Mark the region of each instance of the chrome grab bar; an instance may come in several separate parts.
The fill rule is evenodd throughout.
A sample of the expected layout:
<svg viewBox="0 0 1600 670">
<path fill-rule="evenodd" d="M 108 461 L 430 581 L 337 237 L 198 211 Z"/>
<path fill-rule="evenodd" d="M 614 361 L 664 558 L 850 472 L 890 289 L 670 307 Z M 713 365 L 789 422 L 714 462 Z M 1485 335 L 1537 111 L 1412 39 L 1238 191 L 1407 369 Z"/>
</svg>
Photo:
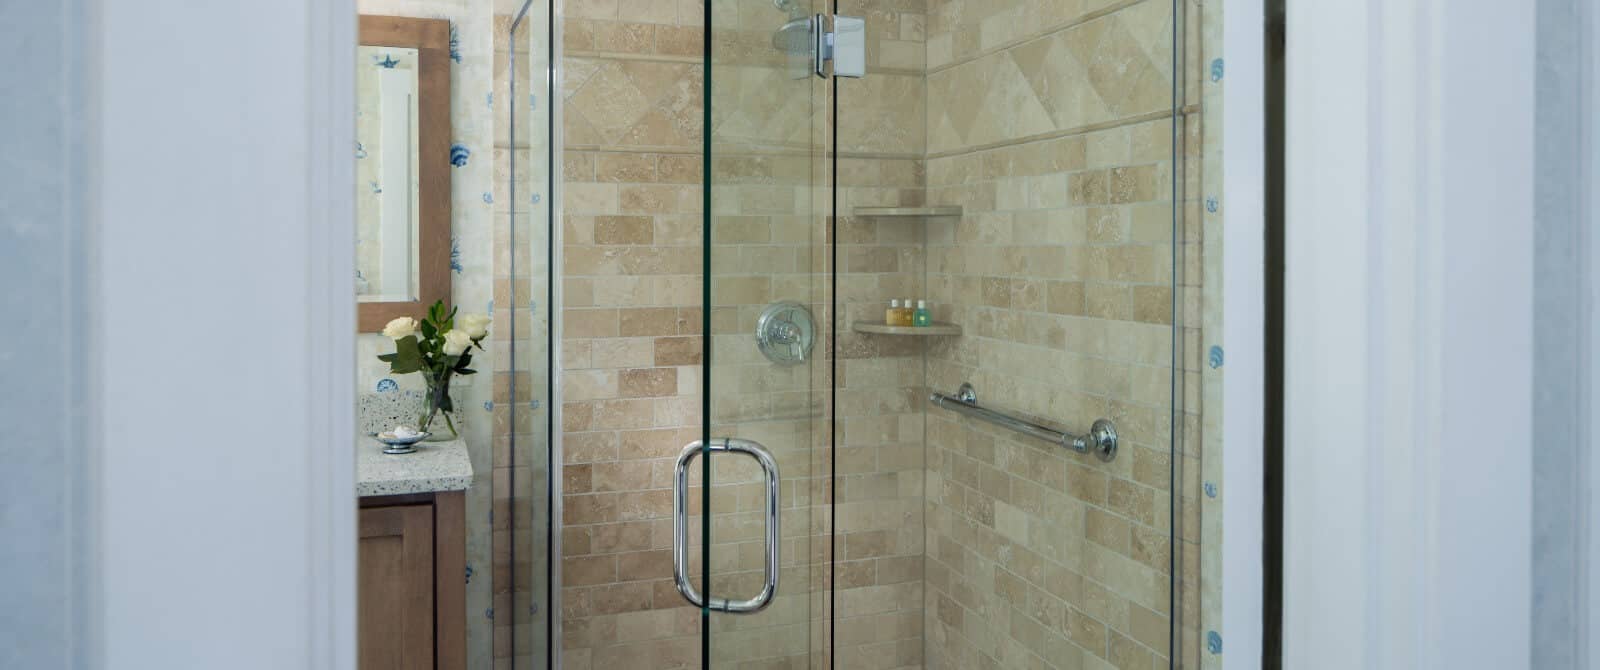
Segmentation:
<svg viewBox="0 0 1600 670">
<path fill-rule="evenodd" d="M 976 391 L 970 383 L 963 383 L 955 396 L 934 392 L 929 399 L 933 405 L 1004 427 L 1043 440 L 1055 443 L 1081 453 L 1093 453 L 1102 461 L 1108 462 L 1114 459 L 1117 448 L 1117 434 L 1113 423 L 1106 419 L 1096 419 L 1087 435 L 1072 435 L 977 405 Z"/>
<path fill-rule="evenodd" d="M 684 447 L 676 463 L 674 501 L 674 535 L 673 556 L 674 578 L 678 591 L 694 606 L 728 613 L 745 614 L 759 612 L 770 604 L 777 590 L 779 574 L 779 477 L 776 462 L 763 446 L 753 441 L 734 438 L 713 438 L 708 446 L 698 440 Z M 743 453 L 754 457 L 763 468 L 766 484 L 766 510 L 765 577 L 763 589 L 753 599 L 733 601 L 722 598 L 703 598 L 689 580 L 687 565 L 687 465 L 703 451 L 712 452 L 724 451 Z"/>
</svg>

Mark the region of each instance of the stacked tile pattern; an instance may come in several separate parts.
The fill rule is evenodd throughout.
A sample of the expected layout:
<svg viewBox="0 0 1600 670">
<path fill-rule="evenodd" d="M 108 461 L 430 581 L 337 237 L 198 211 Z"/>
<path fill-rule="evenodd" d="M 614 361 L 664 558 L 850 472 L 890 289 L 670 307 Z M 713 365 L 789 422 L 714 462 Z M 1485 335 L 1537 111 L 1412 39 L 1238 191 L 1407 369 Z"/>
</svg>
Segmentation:
<svg viewBox="0 0 1600 670">
<path fill-rule="evenodd" d="M 493 457 L 494 466 L 493 521 L 494 663 L 496 668 L 538 667 L 547 655 L 547 540 L 550 522 L 546 490 L 548 454 L 548 309 L 550 238 L 548 227 L 549 179 L 548 96 L 533 86 L 547 66 L 548 13 L 536 2 L 513 31 L 518 1 L 496 0 L 494 8 L 494 91 L 489 101 L 494 111 L 494 191 L 487 196 L 496 211 L 494 304 L 496 322 L 509 325 L 496 333 L 507 354 L 496 361 L 492 404 L 494 416 Z"/>
<path fill-rule="evenodd" d="M 749 667 L 804 667 L 810 654 L 812 613 L 813 433 L 817 410 L 811 366 L 776 367 L 759 355 L 751 335 L 762 307 L 780 299 L 816 307 L 818 300 L 813 252 L 820 244 L 812 208 L 812 82 L 789 78 L 767 42 L 775 11 L 769 5 L 742 30 L 740 10 L 720 16 L 712 124 L 714 202 L 711 245 L 704 244 L 702 174 L 705 165 L 701 3 L 568 2 L 564 28 L 564 241 L 563 416 L 563 655 L 566 667 L 682 667 L 700 664 L 700 613 L 678 594 L 671 577 L 673 464 L 684 445 L 701 437 L 703 344 L 709 336 L 716 356 L 709 409 L 713 435 L 758 440 L 776 457 L 781 474 L 781 591 L 772 605 L 756 615 L 715 617 L 711 663 Z M 759 591 L 763 567 L 763 488 L 753 461 L 730 454 L 714 458 L 715 495 L 711 497 L 712 594 L 735 598 Z M 697 547 L 703 526 L 699 461 L 690 470 L 690 544 Z M 700 551 L 694 550 L 689 573 L 700 573 Z M 714 267 L 708 288 L 704 265 L 707 252 Z M 704 311 L 702 291 L 710 288 L 711 312 Z"/>
<path fill-rule="evenodd" d="M 561 375 L 563 424 L 561 584 L 563 637 L 560 641 L 565 668 L 688 667 L 700 664 L 699 611 L 687 606 L 672 584 L 672 481 L 674 460 L 683 446 L 699 437 L 702 312 L 700 16 L 698 6 L 671 2 L 629 3 L 587 0 L 565 4 L 563 59 L 563 262 L 560 278 L 564 294 Z"/>
<path fill-rule="evenodd" d="M 924 444 L 925 344 L 918 338 L 857 333 L 852 323 L 883 320 L 890 300 L 928 298 L 924 220 L 914 217 L 857 216 L 855 208 L 925 205 L 928 92 L 924 63 L 928 17 L 924 0 L 868 0 L 840 4 L 839 13 L 866 19 L 868 72 L 864 79 L 836 79 L 839 111 L 837 121 L 839 208 L 836 278 L 839 315 L 836 388 L 834 577 L 836 590 L 834 625 L 836 667 L 855 670 L 922 667 L 924 660 Z"/>
<path fill-rule="evenodd" d="M 971 381 L 985 404 L 1083 432 L 1098 417 L 1116 422 L 1122 447 L 1110 464 L 937 409 L 927 411 L 926 668 L 1009 667 L 1156 668 L 1168 665 L 1173 567 L 1173 488 L 1181 487 L 1179 510 L 1192 510 L 1193 487 L 1176 474 L 1198 470 L 1172 458 L 1171 439 L 1197 420 L 1173 403 L 1173 392 L 1190 393 L 1191 370 L 1174 371 L 1174 286 L 1185 305 L 1193 289 L 1186 284 L 1189 233 L 1174 237 L 1173 14 L 1171 2 L 985 2 L 929 0 L 927 200 L 965 208 L 961 220 L 933 220 L 927 225 L 928 280 L 937 318 L 963 325 L 963 337 L 930 345 L 927 383 L 946 392 Z M 1178 351 L 1192 352 L 1196 329 L 1183 329 Z M 1180 537 L 1192 541 L 1193 525 L 1184 524 Z M 1185 133 L 1199 127 L 1191 115 Z"/>
<path fill-rule="evenodd" d="M 709 409 L 713 434 L 753 438 L 773 450 L 783 472 L 783 587 L 776 605 L 758 616 L 713 618 L 713 663 L 755 667 L 1165 667 L 1173 563 L 1184 576 L 1199 574 L 1201 232 L 1198 224 L 1173 232 L 1174 209 L 1199 222 L 1201 119 L 1198 24 L 1214 17 L 1187 1 L 1183 175 L 1173 176 L 1172 4 L 1160 1 L 872 0 L 838 8 L 868 18 L 870 77 L 838 81 L 839 128 L 827 128 L 828 89 L 794 83 L 788 62 L 770 47 L 775 11 L 765 2 L 715 2 L 711 340 L 715 356 Z M 699 617 L 670 586 L 670 465 L 682 445 L 700 437 L 703 273 L 700 3 L 582 0 L 566 4 L 564 206 L 563 432 L 563 651 L 568 667 L 679 667 L 699 665 Z M 753 594 L 760 580 L 760 484 L 750 462 L 719 460 L 712 503 L 713 591 Z M 926 407 L 927 391 L 950 389 L 972 380 L 989 403 L 1081 430 L 1100 415 L 1118 422 L 1124 451 L 1107 465 Z M 834 359 L 783 369 L 761 359 L 750 334 L 761 307 L 777 299 L 807 304 L 824 334 L 838 332 Z M 881 319 L 887 299 L 927 296 L 938 318 L 965 326 L 962 338 L 924 340 L 854 333 L 851 322 Z M 1199 667 L 1198 579 L 1183 579 L 1179 596 L 1183 667 Z M 961 205 L 960 219 L 853 216 L 854 206 Z M 840 184 L 838 239 L 828 239 L 829 193 L 813 184 Z M 1173 485 L 1179 489 L 1178 543 L 1171 542 Z M 814 152 L 837 133 L 839 159 Z M 689 509 L 701 505 L 696 466 Z"/>
</svg>

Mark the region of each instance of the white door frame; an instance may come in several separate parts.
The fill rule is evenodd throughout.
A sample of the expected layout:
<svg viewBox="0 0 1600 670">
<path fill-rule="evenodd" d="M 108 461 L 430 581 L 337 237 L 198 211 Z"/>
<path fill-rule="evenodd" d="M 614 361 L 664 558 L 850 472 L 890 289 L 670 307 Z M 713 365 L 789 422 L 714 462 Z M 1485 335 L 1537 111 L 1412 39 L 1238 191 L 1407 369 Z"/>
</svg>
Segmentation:
<svg viewBox="0 0 1600 670">
<path fill-rule="evenodd" d="M 1285 667 L 1525 668 L 1529 641 L 1532 254 L 1533 3 L 1356 1 L 1288 3 L 1284 631 Z"/>
<path fill-rule="evenodd" d="M 312 463 L 310 519 L 306 529 L 312 568 L 309 590 L 311 604 L 305 621 L 311 641 L 308 667 L 318 670 L 354 670 L 357 662 L 357 528 L 355 454 L 339 449 L 355 432 L 355 341 L 356 307 L 354 303 L 355 245 L 354 160 L 355 58 L 358 18 L 353 0 L 305 0 L 311 15 L 306 36 L 313 58 L 306 82 L 310 131 L 307 140 L 308 228 L 308 271 L 311 354 L 306 406 L 309 421 L 308 460 Z M 318 440 L 336 448 L 319 449 Z M 257 12 L 260 3 L 245 4 Z"/>
</svg>

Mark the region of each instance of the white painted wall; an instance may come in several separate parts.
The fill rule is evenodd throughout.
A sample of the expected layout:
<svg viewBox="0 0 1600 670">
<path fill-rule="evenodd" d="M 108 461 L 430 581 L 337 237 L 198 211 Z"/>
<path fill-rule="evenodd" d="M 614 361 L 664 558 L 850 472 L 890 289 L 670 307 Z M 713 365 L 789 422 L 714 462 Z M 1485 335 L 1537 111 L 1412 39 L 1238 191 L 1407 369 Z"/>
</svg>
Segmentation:
<svg viewBox="0 0 1600 670">
<path fill-rule="evenodd" d="M 1529 640 L 1530 490 L 1531 328 L 1532 110 L 1533 16 L 1532 3 L 1442 2 L 1388 3 L 1373 0 L 1355 3 L 1289 3 L 1286 400 L 1285 668 L 1510 668 L 1526 666 Z"/>
</svg>

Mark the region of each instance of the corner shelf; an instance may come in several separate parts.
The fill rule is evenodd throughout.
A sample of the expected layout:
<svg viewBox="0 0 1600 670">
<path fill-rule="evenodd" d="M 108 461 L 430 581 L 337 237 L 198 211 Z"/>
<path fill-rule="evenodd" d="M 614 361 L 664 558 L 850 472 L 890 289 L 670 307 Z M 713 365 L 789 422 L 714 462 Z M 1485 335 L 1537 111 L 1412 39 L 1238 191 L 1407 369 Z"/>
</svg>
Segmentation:
<svg viewBox="0 0 1600 670">
<path fill-rule="evenodd" d="M 872 334 L 904 336 L 958 336 L 962 334 L 962 328 L 955 324 L 936 322 L 929 326 L 919 327 L 891 326 L 881 321 L 858 321 L 852 323 L 852 328 L 855 332 Z"/>
<path fill-rule="evenodd" d="M 853 208 L 853 215 L 858 216 L 891 217 L 961 217 L 964 209 L 960 206 L 918 207 L 868 207 L 858 206 Z"/>
</svg>

